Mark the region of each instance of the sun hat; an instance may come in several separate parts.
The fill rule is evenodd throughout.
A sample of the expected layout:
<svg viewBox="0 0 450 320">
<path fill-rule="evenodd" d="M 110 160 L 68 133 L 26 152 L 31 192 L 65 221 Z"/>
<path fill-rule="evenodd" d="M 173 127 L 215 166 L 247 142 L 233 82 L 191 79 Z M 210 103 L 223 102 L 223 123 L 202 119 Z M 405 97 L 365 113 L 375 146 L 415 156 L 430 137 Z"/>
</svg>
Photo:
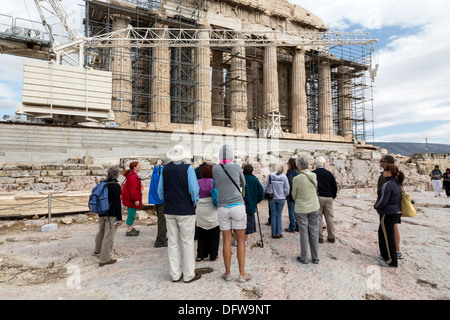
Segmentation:
<svg viewBox="0 0 450 320">
<path fill-rule="evenodd" d="M 173 161 L 179 161 L 192 158 L 191 157 L 190 152 L 187 150 L 181 145 L 175 145 L 166 155 L 167 157 Z"/>
</svg>

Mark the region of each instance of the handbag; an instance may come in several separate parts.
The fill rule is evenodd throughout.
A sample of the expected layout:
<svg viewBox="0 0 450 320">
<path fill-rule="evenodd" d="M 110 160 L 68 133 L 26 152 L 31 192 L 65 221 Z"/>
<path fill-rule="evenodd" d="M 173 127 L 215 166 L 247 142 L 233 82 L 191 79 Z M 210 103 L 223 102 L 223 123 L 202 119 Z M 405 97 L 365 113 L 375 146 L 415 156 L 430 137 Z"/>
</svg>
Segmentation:
<svg viewBox="0 0 450 320">
<path fill-rule="evenodd" d="M 269 175 L 269 181 L 268 186 L 265 193 L 264 194 L 264 198 L 269 200 L 272 199 L 273 199 L 273 185 L 271 183 L 271 175 Z"/>
<path fill-rule="evenodd" d="M 216 208 L 217 207 L 218 191 L 214 186 L 214 179 L 213 182 L 213 188 L 210 192 L 211 197 L 212 197 L 213 204 Z"/>
<path fill-rule="evenodd" d="M 400 202 L 401 213 L 401 217 L 414 217 L 418 214 L 417 213 L 411 201 L 411 199 L 410 195 L 406 194 L 402 186 L 402 194 Z"/>
</svg>

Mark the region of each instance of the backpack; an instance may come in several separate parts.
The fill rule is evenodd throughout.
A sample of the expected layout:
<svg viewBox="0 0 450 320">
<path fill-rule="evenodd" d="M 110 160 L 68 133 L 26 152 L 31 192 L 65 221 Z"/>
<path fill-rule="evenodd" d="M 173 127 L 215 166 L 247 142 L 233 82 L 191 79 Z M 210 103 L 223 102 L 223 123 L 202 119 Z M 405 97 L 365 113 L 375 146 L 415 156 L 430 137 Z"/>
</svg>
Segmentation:
<svg viewBox="0 0 450 320">
<path fill-rule="evenodd" d="M 106 181 L 102 181 L 96 185 L 92 190 L 90 197 L 89 195 L 89 200 L 88 204 L 90 212 L 97 213 L 100 215 L 106 214 L 108 217 L 108 221 L 109 219 L 108 211 L 111 205 L 108 201 L 108 190 L 107 185 L 111 183 Z M 111 222 L 109 220 L 110 224 L 111 226 Z"/>
</svg>

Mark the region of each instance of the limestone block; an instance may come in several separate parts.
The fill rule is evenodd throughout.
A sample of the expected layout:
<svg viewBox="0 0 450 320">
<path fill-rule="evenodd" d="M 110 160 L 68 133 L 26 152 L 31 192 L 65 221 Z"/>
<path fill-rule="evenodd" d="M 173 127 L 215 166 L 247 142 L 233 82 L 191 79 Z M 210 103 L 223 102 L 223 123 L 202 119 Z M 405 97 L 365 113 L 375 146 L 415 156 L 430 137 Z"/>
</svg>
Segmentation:
<svg viewBox="0 0 450 320">
<path fill-rule="evenodd" d="M 11 171 L 1 170 L 0 171 L 0 177 L 10 177 L 11 175 Z"/>
<path fill-rule="evenodd" d="M 25 170 L 27 171 L 10 171 L 10 175 L 12 178 L 16 178 L 33 177 L 40 176 L 40 171 L 31 171 Z"/>
<path fill-rule="evenodd" d="M 33 184 L 35 182 L 35 178 L 33 177 L 29 177 L 25 178 L 16 178 L 16 183 L 19 184 Z"/>
<path fill-rule="evenodd" d="M 1 177 L 0 175 L 0 184 L 11 184 L 15 183 L 15 180 L 17 179 L 8 177 Z"/>
<path fill-rule="evenodd" d="M 47 224 L 41 227 L 41 231 L 44 232 L 49 232 L 57 230 L 58 226 L 56 223 L 51 223 L 53 224 Z"/>
<path fill-rule="evenodd" d="M 86 176 L 90 175 L 90 171 L 88 170 L 63 170 L 62 173 L 63 176 Z"/>
<path fill-rule="evenodd" d="M 48 177 L 62 176 L 62 170 L 45 170 L 40 172 L 40 176 L 50 176 Z"/>
</svg>

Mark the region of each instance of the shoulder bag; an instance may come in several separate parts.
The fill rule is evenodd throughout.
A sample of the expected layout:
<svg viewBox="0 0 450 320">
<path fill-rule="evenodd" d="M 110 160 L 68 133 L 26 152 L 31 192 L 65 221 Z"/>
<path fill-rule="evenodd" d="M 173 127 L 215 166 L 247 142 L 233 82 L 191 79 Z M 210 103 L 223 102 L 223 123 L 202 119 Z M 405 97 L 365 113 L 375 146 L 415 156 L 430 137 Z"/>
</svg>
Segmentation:
<svg viewBox="0 0 450 320">
<path fill-rule="evenodd" d="M 228 177 L 233 183 L 241 194 L 245 202 L 245 190 L 244 188 L 242 193 L 241 190 L 241 189 L 237 184 L 231 177 L 225 168 L 223 164 L 220 164 L 224 171 Z"/>
<path fill-rule="evenodd" d="M 273 185 L 271 183 L 271 174 L 269 174 L 269 180 L 267 188 L 265 193 L 264 194 L 264 198 L 269 200 L 272 199 L 273 199 Z"/>
<path fill-rule="evenodd" d="M 414 217 L 418 214 L 417 213 L 411 201 L 411 199 L 410 195 L 406 194 L 402 186 L 402 194 L 400 202 L 401 214 L 402 217 Z"/>
</svg>

